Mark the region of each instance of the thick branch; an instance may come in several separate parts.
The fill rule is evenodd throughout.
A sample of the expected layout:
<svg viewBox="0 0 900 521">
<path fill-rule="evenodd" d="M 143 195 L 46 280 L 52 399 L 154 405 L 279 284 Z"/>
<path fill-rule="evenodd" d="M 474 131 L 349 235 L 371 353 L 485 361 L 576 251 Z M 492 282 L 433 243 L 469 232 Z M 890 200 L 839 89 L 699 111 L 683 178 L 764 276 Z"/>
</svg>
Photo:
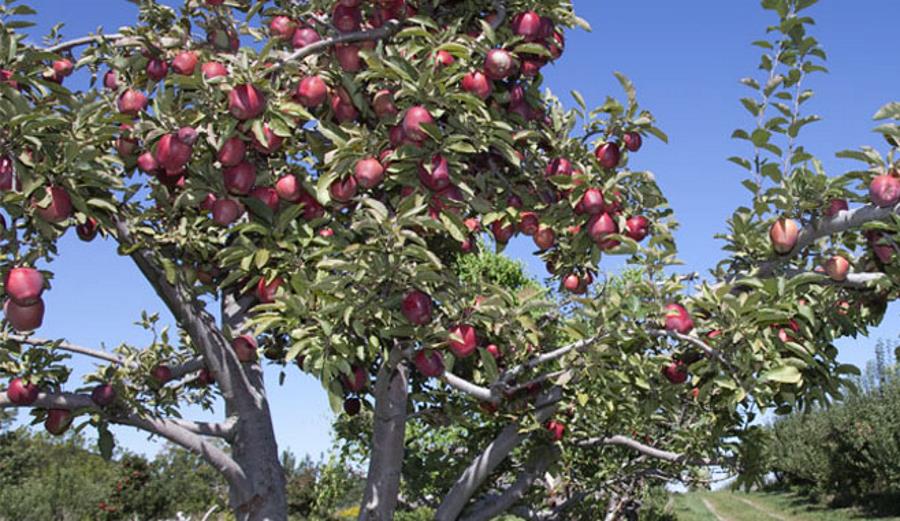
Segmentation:
<svg viewBox="0 0 900 521">
<path fill-rule="evenodd" d="M 543 364 L 560 358 L 573 351 L 583 351 L 601 339 L 601 335 L 591 337 L 575 342 L 546 353 L 537 356 L 517 366 L 511 368 L 504 372 L 501 378 L 502 382 L 509 382 L 523 372 Z"/>
<path fill-rule="evenodd" d="M 70 352 L 84 355 L 124 366 L 124 361 L 120 356 L 103 351 L 78 345 L 62 340 L 54 340 L 38 338 L 13 334 L 11 334 L 6 337 L 18 343 L 35 346 L 53 346 L 57 349 Z"/>
<path fill-rule="evenodd" d="M 223 422 L 202 422 L 180 419 L 174 419 L 168 420 L 180 427 L 198 435 L 222 438 L 229 441 L 233 435 L 234 427 L 236 419 L 232 417 Z"/>
<path fill-rule="evenodd" d="M 496 403 L 500 401 L 500 396 L 494 393 L 489 389 L 470 382 L 446 370 L 440 378 L 448 385 L 462 392 L 470 395 L 481 401 Z"/>
<path fill-rule="evenodd" d="M 500 494 L 487 496 L 474 504 L 468 511 L 472 512 L 463 521 L 488 521 L 505 512 L 521 500 L 534 483 L 549 467 L 559 456 L 559 451 L 555 450 L 548 454 L 537 455 L 524 470 L 519 473 L 516 480 Z"/>
<path fill-rule="evenodd" d="M 853 289 L 865 289 L 870 288 L 872 284 L 884 279 L 887 275 L 880 272 L 875 272 L 849 273 L 844 281 L 835 281 L 825 275 L 819 273 L 811 272 L 788 270 L 787 273 L 791 278 L 803 275 L 815 275 L 816 278 L 813 283 L 825 285 L 831 285 Z"/>
<path fill-rule="evenodd" d="M 173 420 L 146 418 L 133 414 L 124 416 L 106 416 L 109 421 L 116 424 L 131 426 L 162 437 L 200 456 L 208 463 L 220 472 L 234 487 L 244 488 L 246 478 L 242 469 L 223 451 Z M 33 406 L 46 409 L 83 410 L 81 409 L 98 410 L 88 395 L 69 393 L 52 394 L 40 393 Z M 0 408 L 18 407 L 3 392 L 0 396 Z"/>
<path fill-rule="evenodd" d="M 462 473 L 444 499 L 435 516 L 435 521 L 455 521 L 470 499 L 494 470 L 504 461 L 511 451 L 525 439 L 525 435 L 520 433 L 518 424 L 509 424 L 500 433 L 472 462 Z M 560 400 L 563 390 L 559 387 L 553 387 L 539 398 L 536 404 L 536 418 L 538 422 L 542 422 L 549 418 L 556 409 L 555 404 Z"/>
<path fill-rule="evenodd" d="M 796 245 L 789 253 L 763 263 L 759 266 L 756 275 L 762 277 L 770 276 L 782 265 L 818 239 L 860 227 L 869 222 L 888 220 L 892 215 L 900 213 L 900 204 L 893 207 L 880 208 L 870 204 L 847 211 L 842 211 L 833 217 L 819 220 L 801 229 Z"/>
<path fill-rule="evenodd" d="M 127 38 L 122 34 L 116 33 L 105 35 L 101 34 L 82 37 L 62 42 L 58 44 L 42 49 L 47 52 L 57 53 L 72 49 L 81 46 L 104 41 L 112 41 L 121 40 Z"/>
</svg>

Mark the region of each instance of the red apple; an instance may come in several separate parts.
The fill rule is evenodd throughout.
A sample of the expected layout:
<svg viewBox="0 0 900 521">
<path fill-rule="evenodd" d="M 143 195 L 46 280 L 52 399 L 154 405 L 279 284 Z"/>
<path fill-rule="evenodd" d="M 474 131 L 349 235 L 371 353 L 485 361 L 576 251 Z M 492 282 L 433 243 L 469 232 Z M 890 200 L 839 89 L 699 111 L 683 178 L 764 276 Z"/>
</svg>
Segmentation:
<svg viewBox="0 0 900 521">
<path fill-rule="evenodd" d="M 564 436 L 565 428 L 565 424 L 554 420 L 550 420 L 546 425 L 547 430 L 549 431 L 551 436 L 554 441 L 558 442 L 562 440 Z"/>
<path fill-rule="evenodd" d="M 359 30 L 362 19 L 360 11 L 358 7 L 349 7 L 342 4 L 338 4 L 333 11 L 332 20 L 334 26 L 341 32 L 345 33 Z"/>
<path fill-rule="evenodd" d="M 226 190 L 230 193 L 236 195 L 247 195 L 255 184 L 257 173 L 254 165 L 245 161 L 236 165 L 225 169 L 222 172 Z"/>
<path fill-rule="evenodd" d="M 886 207 L 893 206 L 900 201 L 900 179 L 890 175 L 878 175 L 872 180 L 869 190 L 870 199 L 872 203 L 879 207 Z"/>
<path fill-rule="evenodd" d="M 587 285 L 582 284 L 582 279 L 576 274 L 572 273 L 563 278 L 563 287 L 568 291 L 574 294 L 581 294 L 586 293 Z"/>
<path fill-rule="evenodd" d="M 512 18 L 511 26 L 513 33 L 524 38 L 527 41 L 535 41 L 539 39 L 543 33 L 541 29 L 542 23 L 541 17 L 535 11 L 527 11 L 519 14 Z"/>
<path fill-rule="evenodd" d="M 847 211 L 849 208 L 848 203 L 846 199 L 841 199 L 837 198 L 829 200 L 828 206 L 823 213 L 826 217 L 832 217 L 836 216 L 839 212 L 843 211 Z"/>
<path fill-rule="evenodd" d="M 192 76 L 195 72 L 198 61 L 196 53 L 189 51 L 182 51 L 176 55 L 172 62 L 172 69 L 177 74 L 188 76 Z"/>
<path fill-rule="evenodd" d="M 850 265 L 847 259 L 839 255 L 835 255 L 828 259 L 825 264 L 824 267 L 826 274 L 833 280 L 839 282 L 846 280 Z"/>
<path fill-rule="evenodd" d="M 147 104 L 147 98 L 143 93 L 129 88 L 120 95 L 117 101 L 117 108 L 120 113 L 130 115 L 136 115 L 146 108 Z"/>
<path fill-rule="evenodd" d="M 357 181 L 353 176 L 349 176 L 344 179 L 336 179 L 328 189 L 332 199 L 338 202 L 345 203 L 350 201 L 357 195 Z"/>
<path fill-rule="evenodd" d="M 295 93 L 294 98 L 302 105 L 308 108 L 314 108 L 319 106 L 327 100 L 328 89 L 326 84 L 322 78 L 316 75 L 304 77 L 300 82 Z"/>
<path fill-rule="evenodd" d="M 157 385 L 163 385 L 172 379 L 172 373 L 171 369 L 168 365 L 162 364 L 154 366 L 151 370 L 150 375 Z"/>
<path fill-rule="evenodd" d="M 623 143 L 626 149 L 632 152 L 637 152 L 641 148 L 642 144 L 642 138 L 640 134 L 636 132 L 627 132 L 623 137 Z"/>
<path fill-rule="evenodd" d="M 183 169 L 190 159 L 192 152 L 192 145 L 179 138 L 177 134 L 165 134 L 156 145 L 155 158 L 158 164 L 169 173 L 174 173 Z"/>
<path fill-rule="evenodd" d="M 691 332 L 694 326 L 691 316 L 685 308 L 679 304 L 672 303 L 665 306 L 665 327 L 667 331 L 673 331 L 682 334 L 687 334 Z"/>
<path fill-rule="evenodd" d="M 163 60 L 153 58 L 148 61 L 146 68 L 146 72 L 149 78 L 154 81 L 161 81 L 167 76 L 168 70 L 168 64 Z"/>
<path fill-rule="evenodd" d="M 116 72 L 113 70 L 109 70 L 104 74 L 103 81 L 104 87 L 109 90 L 118 90 L 119 85 Z"/>
<path fill-rule="evenodd" d="M 648 235 L 649 231 L 650 221 L 646 218 L 642 216 L 632 216 L 626 220 L 625 227 L 625 235 L 637 242 L 641 241 Z"/>
<path fill-rule="evenodd" d="M 32 205 L 35 209 L 35 213 L 44 220 L 51 223 L 60 223 L 68 219 L 71 215 L 73 210 L 71 200 L 69 195 L 65 189 L 56 185 L 45 187 L 45 193 L 50 195 L 50 203 L 45 207 L 39 206 L 40 198 L 32 197 Z"/>
<path fill-rule="evenodd" d="M 663 368 L 662 373 L 669 382 L 673 384 L 682 384 L 687 380 L 688 376 L 687 368 L 683 362 L 678 361 L 676 362 L 668 363 Z"/>
<path fill-rule="evenodd" d="M 513 224 L 505 223 L 502 221 L 498 220 L 491 223 L 490 228 L 492 234 L 494 238 L 498 243 L 505 244 L 511 239 L 515 232 L 515 228 Z"/>
<path fill-rule="evenodd" d="M 603 168 L 610 169 L 614 168 L 619 164 L 621 157 L 620 149 L 618 144 L 614 142 L 608 142 L 599 146 L 595 151 L 595 155 L 600 164 Z"/>
<path fill-rule="evenodd" d="M 533 240 L 538 249 L 543 251 L 552 247 L 555 243 L 555 233 L 551 227 L 544 225 L 540 225 L 537 231 L 534 233 Z"/>
<path fill-rule="evenodd" d="M 315 197 L 304 190 L 301 193 L 298 204 L 304 204 L 304 209 L 303 218 L 308 221 L 320 218 L 324 216 L 325 211 L 323 206 L 319 204 Z"/>
<path fill-rule="evenodd" d="M 424 106 L 413 106 L 407 110 L 402 123 L 402 129 L 406 137 L 416 142 L 424 142 L 429 136 L 422 127 L 423 124 L 429 125 L 435 123 L 429 111 Z"/>
<path fill-rule="evenodd" d="M 80 240 L 87 242 L 92 241 L 96 236 L 99 230 L 99 225 L 97 220 L 92 217 L 87 217 L 85 222 L 76 226 L 76 233 Z"/>
<path fill-rule="evenodd" d="M 602 191 L 597 188 L 588 188 L 585 192 L 580 201 L 581 208 L 586 214 L 595 215 L 603 213 L 605 210 L 605 204 Z"/>
<path fill-rule="evenodd" d="M 346 414 L 350 416 L 354 416 L 358 414 L 361 409 L 361 403 L 359 399 L 355 397 L 351 397 L 344 400 L 343 407 Z"/>
<path fill-rule="evenodd" d="M 72 422 L 72 414 L 69 410 L 63 409 L 49 409 L 44 424 L 46 431 L 53 435 L 59 436 L 66 432 Z"/>
<path fill-rule="evenodd" d="M 36 303 L 39 301 L 44 290 L 44 277 L 37 269 L 29 267 L 17 267 L 10 270 L 5 279 L 5 289 L 7 294 L 13 301 L 21 306 L 28 306 Z"/>
<path fill-rule="evenodd" d="M 367 387 L 369 376 L 365 368 L 358 366 L 352 366 L 352 375 L 341 375 L 341 381 L 343 385 L 349 392 L 358 393 L 363 391 Z"/>
<path fill-rule="evenodd" d="M 889 243 L 883 241 L 884 236 L 881 232 L 874 230 L 867 230 L 865 234 L 869 244 L 876 256 L 882 263 L 887 264 L 891 263 L 894 253 L 894 247 Z"/>
<path fill-rule="evenodd" d="M 7 320 L 13 329 L 20 332 L 27 331 L 32 331 L 38 329 L 42 324 L 45 308 L 43 301 L 39 300 L 33 304 L 25 306 L 19 305 L 12 300 L 8 300 L 4 305 L 4 312 Z"/>
<path fill-rule="evenodd" d="M 418 290 L 412 290 L 404 298 L 401 304 L 401 312 L 406 319 L 411 323 L 415 325 L 424 325 L 430 322 L 432 318 L 433 303 L 431 297 L 427 294 Z"/>
<path fill-rule="evenodd" d="M 492 49 L 487 54 L 484 64 L 484 71 L 488 78 L 495 80 L 503 80 L 510 76 L 515 72 L 517 65 L 515 60 L 511 53 L 502 49 Z"/>
<path fill-rule="evenodd" d="M 771 242 L 775 251 L 780 254 L 786 254 L 792 251 L 797 243 L 799 235 L 799 228 L 797 224 L 793 219 L 782 218 L 775 221 L 770 228 L 769 234 Z"/>
<path fill-rule="evenodd" d="M 256 294 L 257 299 L 262 303 L 270 303 L 274 302 L 278 291 L 284 281 L 281 277 L 276 277 L 269 282 L 264 278 L 261 277 L 257 285 Z"/>
<path fill-rule="evenodd" d="M 446 67 L 451 65 L 455 62 L 455 58 L 452 54 L 445 50 L 440 50 L 436 52 L 434 57 L 435 65 L 442 67 Z"/>
<path fill-rule="evenodd" d="M 264 123 L 262 132 L 265 143 L 259 140 L 256 133 L 252 133 L 252 142 L 255 149 L 263 155 L 270 155 L 280 149 L 284 141 L 284 138 L 274 133 L 274 132 L 267 123 Z"/>
<path fill-rule="evenodd" d="M 420 350 L 415 355 L 414 360 L 414 364 L 418 372 L 427 377 L 440 377 L 444 371 L 443 359 L 440 354 L 434 351 Z"/>
<path fill-rule="evenodd" d="M 235 166 L 244 161 L 246 154 L 246 145 L 243 140 L 236 136 L 232 136 L 225 141 L 217 154 L 218 161 L 225 167 Z"/>
<path fill-rule="evenodd" d="M 207 80 L 216 78 L 221 77 L 225 77 L 229 75 L 227 68 L 222 63 L 216 62 L 206 62 L 201 67 L 201 71 L 203 75 Z"/>
<path fill-rule="evenodd" d="M 486 347 L 486 351 L 496 360 L 498 360 L 501 358 L 502 354 L 499 347 L 495 344 L 490 344 Z"/>
<path fill-rule="evenodd" d="M 279 198 L 275 189 L 267 186 L 257 186 L 252 189 L 249 196 L 261 202 L 269 208 L 273 213 L 278 211 L 279 205 Z"/>
<path fill-rule="evenodd" d="M 205 387 L 211 385 L 215 382 L 215 377 L 214 373 L 207 368 L 205 366 L 199 370 L 197 377 L 197 383 L 201 386 Z"/>
<path fill-rule="evenodd" d="M 269 31 L 271 36 L 276 39 L 285 40 L 292 38 L 297 26 L 293 20 L 286 16 L 280 15 L 272 18 L 269 25 Z"/>
<path fill-rule="evenodd" d="M 492 82 L 483 74 L 477 71 L 468 73 L 461 79 L 461 86 L 464 91 L 471 93 L 484 100 L 491 96 L 492 88 Z"/>
<path fill-rule="evenodd" d="M 355 166 L 354 172 L 354 176 L 360 187 L 366 189 L 370 189 L 379 185 L 384 180 L 384 169 L 380 162 L 372 156 L 358 161 Z"/>
<path fill-rule="evenodd" d="M 618 245 L 618 241 L 606 238 L 610 235 L 618 233 L 618 227 L 614 219 L 607 213 L 600 213 L 602 214 L 592 216 L 587 225 L 587 232 L 591 239 L 602 249 L 607 249 Z"/>
<path fill-rule="evenodd" d="M 71 75 L 74 69 L 74 66 L 70 59 L 62 58 L 64 59 L 55 60 L 52 64 L 52 68 L 56 77 L 60 79 L 67 77 Z"/>
<path fill-rule="evenodd" d="M 456 357 L 463 358 L 470 356 L 477 348 L 479 341 L 475 328 L 467 324 L 453 326 L 449 331 L 449 347 Z"/>
<path fill-rule="evenodd" d="M 300 49 L 321 40 L 321 36 L 313 29 L 309 27 L 298 27 L 292 37 L 291 44 L 294 49 Z"/>
<path fill-rule="evenodd" d="M 12 191 L 16 183 L 16 178 L 14 166 L 12 159 L 8 156 L 4 155 L 0 157 L 0 191 Z"/>
<path fill-rule="evenodd" d="M 381 89 L 373 96 L 373 109 L 376 115 L 381 119 L 386 119 L 397 114 L 398 110 L 394 102 L 393 93 L 387 89 Z"/>
<path fill-rule="evenodd" d="M 537 215 L 534 212 L 526 211 L 519 214 L 519 223 L 518 228 L 521 233 L 525 235 L 532 235 L 539 229 L 539 220 Z"/>
<path fill-rule="evenodd" d="M 252 335 L 244 334 L 233 339 L 231 345 L 236 354 L 239 361 L 245 363 L 255 362 L 257 359 L 257 351 L 258 345 L 256 340 Z"/>
<path fill-rule="evenodd" d="M 355 121 L 358 117 L 359 113 L 354 104 L 349 94 L 342 87 L 334 90 L 334 94 L 331 98 L 331 105 L 335 118 L 339 123 L 343 123 Z"/>
<path fill-rule="evenodd" d="M 278 195 L 281 199 L 290 202 L 298 202 L 301 200 L 303 189 L 302 185 L 295 175 L 291 174 L 287 174 L 279 178 L 276 182 L 275 188 Z"/>
<path fill-rule="evenodd" d="M 250 84 L 242 84 L 235 87 L 229 94 L 229 112 L 238 120 L 245 121 L 259 117 L 266 110 L 266 98 L 264 93 L 254 85 Z"/>
<path fill-rule="evenodd" d="M 573 172 L 573 167 L 570 161 L 565 158 L 555 158 L 548 163 L 545 172 L 545 177 L 564 176 L 571 176 Z"/>
<path fill-rule="evenodd" d="M 239 202 L 232 199 L 217 199 L 213 205 L 212 212 L 212 217 L 214 222 L 222 226 L 226 226 L 236 221 L 244 212 L 244 208 Z"/>
<path fill-rule="evenodd" d="M 418 171 L 418 177 L 422 185 L 431 190 L 437 192 L 441 191 L 449 187 L 452 181 L 450 177 L 448 162 L 442 155 L 435 155 L 432 159 L 430 171 L 424 165 L 420 165 Z"/>
<path fill-rule="evenodd" d="M 139 169 L 144 172 L 150 174 L 154 174 L 159 170 L 160 166 L 156 160 L 153 153 L 148 151 L 149 152 L 145 152 L 138 157 L 136 162 Z"/>
<path fill-rule="evenodd" d="M 334 52 L 341 69 L 345 72 L 353 73 L 361 70 L 363 64 L 359 54 L 359 46 L 352 44 L 343 44 L 334 46 Z"/>
<path fill-rule="evenodd" d="M 29 383 L 20 378 L 14 378 L 10 382 L 6 392 L 7 398 L 13 403 L 17 405 L 24 406 L 32 405 L 37 399 L 39 392 L 38 386 L 32 383 Z"/>
<path fill-rule="evenodd" d="M 109 384 L 100 384 L 93 389 L 91 395 L 92 400 L 97 406 L 104 407 L 110 405 L 115 401 L 117 394 L 115 388 Z"/>
</svg>

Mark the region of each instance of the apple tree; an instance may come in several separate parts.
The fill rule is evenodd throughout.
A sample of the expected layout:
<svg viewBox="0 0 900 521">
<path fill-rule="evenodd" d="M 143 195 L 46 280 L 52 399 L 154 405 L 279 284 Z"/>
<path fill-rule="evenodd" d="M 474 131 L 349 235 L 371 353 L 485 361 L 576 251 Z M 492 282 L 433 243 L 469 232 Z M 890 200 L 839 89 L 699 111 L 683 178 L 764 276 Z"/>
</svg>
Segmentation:
<svg viewBox="0 0 900 521">
<path fill-rule="evenodd" d="M 485 519 L 513 508 L 530 518 L 597 517 L 586 497 L 603 497 L 604 516 L 612 520 L 631 507 L 648 479 L 693 479 L 692 464 L 738 464 L 749 414 L 768 406 L 787 408 L 839 395 L 843 372 L 831 341 L 876 323 L 892 293 L 895 219 L 900 189 L 891 161 L 871 149 L 849 154 L 867 161 L 866 170 L 831 179 L 795 140 L 801 127 L 814 119 L 799 112 L 810 91 L 799 88 L 804 77 L 819 70 L 823 52 L 806 32 L 808 0 L 765 0 L 779 17 L 761 65 L 766 79 L 744 81 L 758 96 L 742 101 L 757 119 L 755 128 L 734 133 L 754 145 L 753 157 L 734 161 L 750 170 L 753 205 L 736 210 L 726 239 L 729 255 L 706 282 L 675 274 L 674 219 L 651 173 L 631 169 L 645 140 L 665 137 L 623 76 L 624 102 L 613 99 L 590 111 L 578 95 L 573 110 L 540 89 L 546 66 L 565 51 L 564 29 L 585 24 L 566 1 L 187 0 L 180 9 L 140 0 L 138 22 L 122 29 L 64 41 L 55 29 L 41 48 L 30 44 L 21 31 L 33 11 L 20 1 L 5 0 L 0 45 L 0 110 L 6 123 L 0 137 L 5 305 L 3 370 L 11 379 L 0 405 L 30 407 L 51 433 L 62 434 L 74 420 L 97 429 L 102 453 L 113 448 L 108 424 L 131 425 L 195 452 L 226 478 L 237 519 L 286 519 L 285 485 L 264 384 L 265 366 L 294 366 L 320 379 L 335 408 L 353 418 L 340 435 L 361 442 L 369 466 L 359 519 L 390 520 L 400 503 L 432 506 L 437 520 Z M 38 336 L 52 272 L 56 240 L 72 226 L 84 241 L 107 236 L 133 262 L 177 322 L 177 336 L 159 327 L 157 314 L 145 314 L 141 324 L 155 333 L 152 344 L 105 351 Z M 551 276 L 550 288 L 509 287 L 453 267 L 488 235 L 500 250 L 515 234 L 530 235 Z M 93 357 L 104 363 L 80 388 L 69 382 L 66 361 L 72 354 Z M 611 281 L 598 267 L 603 256 L 619 254 L 636 268 L 629 276 Z M 221 422 L 182 419 L 183 405 L 223 406 Z M 65 79 L 75 71 L 91 78 L 90 89 L 73 92 Z M 895 147 L 896 125 L 879 127 Z M 896 118 L 896 107 L 889 106 L 879 115 Z"/>
</svg>

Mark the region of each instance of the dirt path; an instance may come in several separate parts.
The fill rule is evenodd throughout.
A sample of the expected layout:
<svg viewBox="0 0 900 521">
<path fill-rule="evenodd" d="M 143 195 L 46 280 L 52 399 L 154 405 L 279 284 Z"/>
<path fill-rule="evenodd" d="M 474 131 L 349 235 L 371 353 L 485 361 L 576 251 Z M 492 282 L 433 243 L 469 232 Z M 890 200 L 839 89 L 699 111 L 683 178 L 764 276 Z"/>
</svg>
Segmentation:
<svg viewBox="0 0 900 521">
<path fill-rule="evenodd" d="M 733 495 L 734 498 L 756 510 L 763 513 L 768 516 L 772 518 L 776 519 L 780 521 L 795 521 L 796 518 L 790 517 L 786 517 L 776 512 L 770 510 L 747 498 L 741 497 L 737 495 Z"/>
<path fill-rule="evenodd" d="M 719 521 L 732 521 L 732 520 L 723 516 L 717 512 L 712 503 L 706 498 L 701 498 L 703 504 L 706 509 Z"/>
</svg>

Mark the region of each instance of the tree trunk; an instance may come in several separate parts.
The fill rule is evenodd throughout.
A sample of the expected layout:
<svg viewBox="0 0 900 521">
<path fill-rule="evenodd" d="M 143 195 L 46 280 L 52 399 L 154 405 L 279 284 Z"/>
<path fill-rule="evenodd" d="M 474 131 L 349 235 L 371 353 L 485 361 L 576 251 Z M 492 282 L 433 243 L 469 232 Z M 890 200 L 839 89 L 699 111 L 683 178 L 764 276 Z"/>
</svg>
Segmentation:
<svg viewBox="0 0 900 521">
<path fill-rule="evenodd" d="M 370 457 L 370 463 L 364 495 L 358 519 L 360 521 L 392 521 L 398 500 L 404 449 L 407 412 L 408 379 L 406 366 L 397 360 L 400 350 L 395 348 L 390 360 L 379 371 L 375 392 L 375 415 Z"/>
<path fill-rule="evenodd" d="M 265 394 L 261 368 L 254 364 L 252 369 L 247 369 L 248 376 L 258 393 L 255 400 L 240 404 L 234 438 L 231 444 L 234 459 L 246 474 L 247 490 L 231 490 L 231 500 L 237 521 L 278 521 L 287 519 L 286 482 L 280 460 L 269 409 Z"/>
</svg>

